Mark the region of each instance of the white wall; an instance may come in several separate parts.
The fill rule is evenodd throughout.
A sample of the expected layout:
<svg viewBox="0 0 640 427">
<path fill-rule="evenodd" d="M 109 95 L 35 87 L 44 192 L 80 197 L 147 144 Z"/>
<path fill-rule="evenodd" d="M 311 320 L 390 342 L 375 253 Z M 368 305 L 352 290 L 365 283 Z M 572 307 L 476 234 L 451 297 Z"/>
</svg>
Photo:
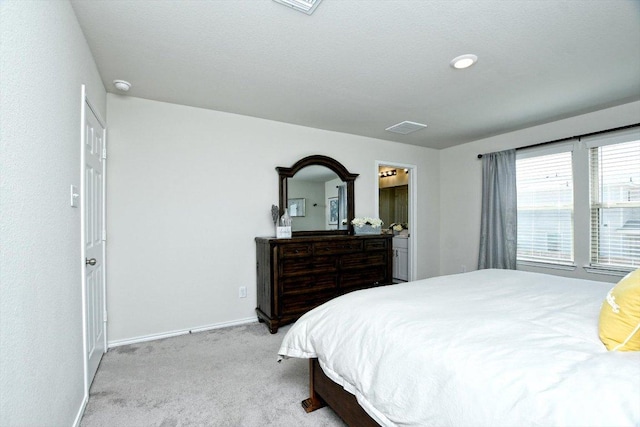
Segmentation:
<svg viewBox="0 0 640 427">
<path fill-rule="evenodd" d="M 81 304 L 80 211 L 69 206 L 70 184 L 80 186 L 80 132 L 81 84 L 85 83 L 95 105 L 104 116 L 106 95 L 95 64 L 69 2 L 3 1 L 0 5 L 1 116 L 0 193 L 0 273 L 0 425 L 7 426 L 71 426 L 83 404 L 84 392 Z"/>
<path fill-rule="evenodd" d="M 438 275 L 439 210 L 438 151 L 429 149 L 202 109 L 109 94 L 107 100 L 109 115 L 107 244 L 109 335 L 112 342 L 241 320 L 255 317 L 256 291 L 255 236 L 273 236 L 270 207 L 278 202 L 278 180 L 275 166 L 290 166 L 302 157 L 314 154 L 328 155 L 339 161 L 351 172 L 361 174 L 355 183 L 356 216 L 370 216 L 374 213 L 377 172 L 375 160 L 416 164 L 418 173 L 418 223 L 415 232 L 418 239 L 418 277 Z M 247 299 L 238 299 L 238 286 L 246 286 L 249 290 Z M 233 180 L 224 180 L 226 173 L 231 168 L 237 170 Z"/>
<path fill-rule="evenodd" d="M 627 104 L 595 112 L 477 141 L 440 151 L 441 225 L 441 247 L 440 270 L 441 274 L 460 273 L 464 265 L 468 271 L 477 269 L 480 229 L 481 193 L 481 160 L 477 159 L 478 154 L 516 148 L 552 140 L 604 130 L 636 123 L 640 121 L 640 101 Z M 570 272 L 528 267 L 527 270 L 604 281 L 617 281 L 619 277 L 587 273 L 579 264 L 577 270 Z M 576 246 L 588 245 L 588 241 L 576 241 Z"/>
</svg>

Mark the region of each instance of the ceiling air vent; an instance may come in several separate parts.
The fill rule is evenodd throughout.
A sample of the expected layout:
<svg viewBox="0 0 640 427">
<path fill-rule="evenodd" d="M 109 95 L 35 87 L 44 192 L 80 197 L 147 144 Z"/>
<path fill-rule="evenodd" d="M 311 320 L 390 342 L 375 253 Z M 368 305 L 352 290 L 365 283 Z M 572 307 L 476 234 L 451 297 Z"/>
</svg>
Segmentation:
<svg viewBox="0 0 640 427">
<path fill-rule="evenodd" d="M 287 6 L 310 15 L 314 12 L 321 0 L 273 0 L 276 2 Z"/>
<path fill-rule="evenodd" d="M 425 128 L 427 127 L 427 125 L 409 121 L 404 121 L 402 122 L 387 128 L 385 130 L 396 133 L 405 135 Z"/>
</svg>

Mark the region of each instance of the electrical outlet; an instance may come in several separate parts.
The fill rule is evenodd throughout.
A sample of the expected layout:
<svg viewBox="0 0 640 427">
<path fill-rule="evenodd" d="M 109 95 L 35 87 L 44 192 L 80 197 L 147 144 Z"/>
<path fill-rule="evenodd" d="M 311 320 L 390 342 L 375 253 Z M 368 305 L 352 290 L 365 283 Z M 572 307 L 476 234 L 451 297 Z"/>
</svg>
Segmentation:
<svg viewBox="0 0 640 427">
<path fill-rule="evenodd" d="M 467 271 L 466 265 L 461 265 L 461 272 L 464 273 Z"/>
<path fill-rule="evenodd" d="M 246 286 L 242 286 L 240 287 L 239 288 L 239 298 L 246 298 L 247 296 L 247 290 Z"/>
</svg>

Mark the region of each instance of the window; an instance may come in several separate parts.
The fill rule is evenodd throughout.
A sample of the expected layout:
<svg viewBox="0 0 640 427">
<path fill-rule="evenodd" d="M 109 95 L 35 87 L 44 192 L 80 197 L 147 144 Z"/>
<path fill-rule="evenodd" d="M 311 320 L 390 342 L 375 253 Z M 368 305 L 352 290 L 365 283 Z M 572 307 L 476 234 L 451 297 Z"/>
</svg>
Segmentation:
<svg viewBox="0 0 640 427">
<path fill-rule="evenodd" d="M 517 219 L 518 223 L 517 240 L 517 260 L 553 263 L 573 263 L 573 197 L 572 152 L 566 151 L 558 153 L 526 158 L 519 157 L 516 161 L 517 199 Z"/>
<path fill-rule="evenodd" d="M 591 274 L 621 275 L 640 266 L 640 125 L 635 125 L 625 129 L 599 133 L 541 147 L 518 150 L 516 164 L 518 228 L 517 233 L 517 261 L 522 267 L 549 268 L 570 270 L 581 267 Z"/>
<path fill-rule="evenodd" d="M 590 148 L 591 210 L 590 214 L 591 254 L 591 264 L 595 266 L 612 267 L 640 267 L 640 140 Z"/>
</svg>

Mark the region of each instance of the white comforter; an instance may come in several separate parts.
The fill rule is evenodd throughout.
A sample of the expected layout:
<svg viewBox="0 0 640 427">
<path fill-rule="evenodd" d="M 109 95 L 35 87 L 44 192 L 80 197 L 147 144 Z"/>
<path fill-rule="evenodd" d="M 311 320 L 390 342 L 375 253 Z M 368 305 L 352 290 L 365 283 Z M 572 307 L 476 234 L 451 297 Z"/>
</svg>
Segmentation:
<svg viewBox="0 0 640 427">
<path fill-rule="evenodd" d="M 284 338 L 279 354 L 284 357 L 317 358 L 327 376 L 356 396 L 359 403 L 376 421 L 385 426 L 640 426 L 640 352 L 608 352 L 598 338 L 598 317 L 601 304 L 612 284 L 517 271 L 483 270 L 469 273 L 434 278 L 351 293 L 331 301 L 307 313 L 294 324 Z"/>
</svg>

